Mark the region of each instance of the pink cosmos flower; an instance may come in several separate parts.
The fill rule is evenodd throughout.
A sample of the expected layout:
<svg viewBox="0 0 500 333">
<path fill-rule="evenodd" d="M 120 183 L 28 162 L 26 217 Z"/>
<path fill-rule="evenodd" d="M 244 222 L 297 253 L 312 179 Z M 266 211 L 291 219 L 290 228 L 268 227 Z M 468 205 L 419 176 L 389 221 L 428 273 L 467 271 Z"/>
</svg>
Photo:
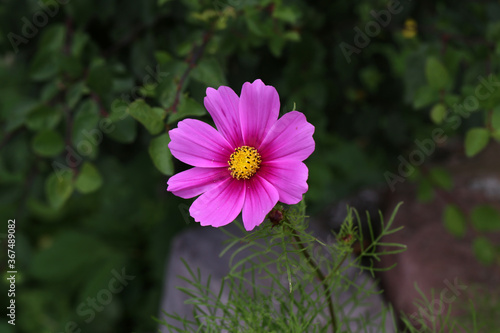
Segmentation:
<svg viewBox="0 0 500 333">
<path fill-rule="evenodd" d="M 195 167 L 170 177 L 167 190 L 184 199 L 199 196 L 190 207 L 190 215 L 203 226 L 221 227 L 231 222 L 242 212 L 244 228 L 249 231 L 264 221 L 265 217 L 278 201 L 287 204 L 295 204 L 301 201 L 303 195 L 307 190 L 308 169 L 302 161 L 309 157 L 316 147 L 312 137 L 314 128 L 302 113 L 295 111 L 290 112 L 278 119 L 280 107 L 279 97 L 275 88 L 264 84 L 261 80 L 256 80 L 252 83 L 247 82 L 243 85 L 240 98 L 230 87 L 222 86 L 216 90 L 212 88 L 207 89 L 204 104 L 213 119 L 217 129 L 199 120 L 187 119 L 180 121 L 177 128 L 169 132 L 171 140 L 169 147 L 173 156 L 185 163 Z"/>
</svg>

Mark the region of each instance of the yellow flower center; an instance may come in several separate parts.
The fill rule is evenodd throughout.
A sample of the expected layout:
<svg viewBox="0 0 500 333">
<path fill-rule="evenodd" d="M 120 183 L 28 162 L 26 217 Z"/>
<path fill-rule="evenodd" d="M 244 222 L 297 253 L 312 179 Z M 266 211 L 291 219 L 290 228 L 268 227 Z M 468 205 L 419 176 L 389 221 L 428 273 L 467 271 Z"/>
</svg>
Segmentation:
<svg viewBox="0 0 500 333">
<path fill-rule="evenodd" d="M 250 179 L 257 171 L 260 167 L 261 161 L 261 156 L 255 148 L 247 146 L 242 146 L 235 149 L 235 151 L 231 154 L 230 159 L 228 162 L 229 166 L 228 170 L 232 171 L 231 172 L 231 176 L 239 180 L 242 179 Z"/>
</svg>

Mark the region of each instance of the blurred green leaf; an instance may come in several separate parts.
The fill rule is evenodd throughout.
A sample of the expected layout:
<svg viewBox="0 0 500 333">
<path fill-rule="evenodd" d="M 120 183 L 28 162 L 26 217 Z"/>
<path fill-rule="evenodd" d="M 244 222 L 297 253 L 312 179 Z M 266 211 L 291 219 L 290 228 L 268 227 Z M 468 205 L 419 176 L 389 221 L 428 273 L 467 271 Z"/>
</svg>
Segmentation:
<svg viewBox="0 0 500 333">
<path fill-rule="evenodd" d="M 273 11 L 273 17 L 291 24 L 294 24 L 297 20 L 300 12 L 296 12 L 292 7 L 283 5 L 279 5 L 281 6 L 276 6 Z"/>
<path fill-rule="evenodd" d="M 131 103 L 128 109 L 129 114 L 138 121 L 144 125 L 149 132 L 153 135 L 157 134 L 163 130 L 165 126 L 163 121 L 166 115 L 166 111 L 160 108 L 155 107 L 151 108 L 144 100 L 140 99 Z"/>
<path fill-rule="evenodd" d="M 73 192 L 74 187 L 73 180 L 73 172 L 62 172 L 60 173 L 51 173 L 46 180 L 45 185 L 45 189 L 47 196 L 49 204 L 56 208 L 60 208 L 67 200 Z"/>
<path fill-rule="evenodd" d="M 111 130 L 106 132 L 107 135 L 114 140 L 121 143 L 130 143 L 134 141 L 137 133 L 137 123 L 135 119 L 131 117 L 127 111 L 128 109 L 128 104 L 125 100 L 117 99 L 112 104 L 110 113 L 108 119 L 113 122 Z"/>
<path fill-rule="evenodd" d="M 288 31 L 283 35 L 284 39 L 291 41 L 296 42 L 300 41 L 301 37 L 300 33 L 294 30 L 289 30 L 291 31 Z"/>
<path fill-rule="evenodd" d="M 486 37 L 489 41 L 493 42 L 497 42 L 500 41 L 500 22 L 489 22 L 487 26 L 486 33 Z"/>
<path fill-rule="evenodd" d="M 29 114 L 26 120 L 26 125 L 30 130 L 37 131 L 53 129 L 57 126 L 60 121 L 62 117 L 62 111 L 54 107 L 42 104 L 32 110 Z"/>
<path fill-rule="evenodd" d="M 107 64 L 101 60 L 97 60 L 91 67 L 86 82 L 88 87 L 93 91 L 99 95 L 102 96 L 106 94 L 111 91 L 112 87 L 112 75 L 109 69 Z"/>
<path fill-rule="evenodd" d="M 108 118 L 113 122 L 119 121 L 129 117 L 129 113 L 127 112 L 129 105 L 125 100 L 119 99 L 115 99 L 117 100 L 114 100 L 111 106 L 111 110 L 109 115 Z"/>
<path fill-rule="evenodd" d="M 192 70 L 191 75 L 192 78 L 208 86 L 217 88 L 222 85 L 226 85 L 225 77 L 221 67 L 215 58 L 202 59 L 199 64 Z"/>
<path fill-rule="evenodd" d="M 58 51 L 62 49 L 66 36 L 67 30 L 65 26 L 61 23 L 58 23 L 50 25 L 45 29 L 43 29 L 39 43 L 40 49 L 54 51 Z"/>
<path fill-rule="evenodd" d="M 460 96 L 448 93 L 444 95 L 444 101 L 447 107 L 452 107 L 457 104 L 460 103 Z"/>
<path fill-rule="evenodd" d="M 160 104 L 165 108 L 167 108 L 171 107 L 174 102 L 176 93 L 177 93 L 177 85 L 174 81 L 170 80 L 167 80 L 158 85 L 159 94 L 158 92 L 157 94 L 159 97 Z"/>
<path fill-rule="evenodd" d="M 30 198 L 27 202 L 27 207 L 30 213 L 34 218 L 38 219 L 42 222 L 52 223 L 58 220 L 62 212 L 57 208 L 53 206 L 49 205 L 45 202 L 34 198 Z"/>
<path fill-rule="evenodd" d="M 453 187 L 453 182 L 452 178 L 450 174 L 446 169 L 437 167 L 433 167 L 429 172 L 429 177 L 433 184 L 443 189 L 448 191 L 452 189 Z"/>
<path fill-rule="evenodd" d="M 137 135 L 137 123 L 132 117 L 128 116 L 126 118 L 113 122 L 113 129 L 105 134 L 117 142 L 126 144 L 134 142 Z"/>
<path fill-rule="evenodd" d="M 31 134 L 25 133 L 15 137 L 6 145 L 0 149 L 0 172 L 2 180 L 4 180 L 8 183 L 13 182 L 20 184 L 18 185 L 25 183 L 30 168 L 33 168 L 33 162 L 37 160 L 37 159 L 31 148 L 32 143 Z M 16 195 L 15 194 L 19 188 L 11 188 L 5 183 L 0 184 L 0 189 L 4 188 L 4 199 L 9 198 L 15 199 Z M 0 211 L 3 204 L 7 203 L 2 201 L 2 197 L 0 194 Z"/>
<path fill-rule="evenodd" d="M 500 142 L 500 130 L 498 130 L 496 131 L 491 134 L 493 139 L 494 139 Z"/>
<path fill-rule="evenodd" d="M 376 92 L 382 79 L 382 76 L 378 69 L 374 66 L 370 66 L 363 68 L 360 72 L 360 78 L 361 80 L 370 92 Z"/>
<path fill-rule="evenodd" d="M 83 51 L 85 47 L 89 42 L 89 35 L 81 31 L 75 31 L 73 35 L 73 43 L 71 47 L 71 54 L 79 59 L 82 55 Z"/>
<path fill-rule="evenodd" d="M 168 147 L 170 140 L 168 133 L 165 133 L 151 140 L 148 151 L 151 158 L 154 164 L 159 171 L 166 175 L 172 175 L 174 171 L 171 152 Z"/>
<path fill-rule="evenodd" d="M 53 332 L 58 331 L 55 323 L 51 322 L 50 315 L 54 315 L 69 320 L 71 314 L 69 309 L 70 305 L 69 300 L 63 297 L 64 293 L 62 292 L 55 292 L 59 300 L 57 303 L 52 303 L 55 296 L 54 291 L 41 287 L 30 287 L 17 294 L 16 305 L 24 309 L 19 312 L 16 322 L 16 332 Z M 52 308 L 50 312 L 46 311 L 48 307 Z"/>
<path fill-rule="evenodd" d="M 263 36 L 264 34 L 259 25 L 255 17 L 249 16 L 251 15 L 246 15 L 245 17 L 247 26 L 249 31 L 258 36 Z"/>
<path fill-rule="evenodd" d="M 421 202 L 427 202 L 431 201 L 434 197 L 434 189 L 431 183 L 431 182 L 426 179 L 422 179 L 418 181 L 417 195 L 417 199 Z"/>
<path fill-rule="evenodd" d="M 66 96 L 66 101 L 69 108 L 72 109 L 75 107 L 85 93 L 88 93 L 88 89 L 83 81 L 80 81 L 75 83 L 69 87 Z"/>
<path fill-rule="evenodd" d="M 433 88 L 438 90 L 446 88 L 449 85 L 450 81 L 449 75 L 447 70 L 437 58 L 431 56 L 427 58 L 425 71 L 428 84 Z"/>
<path fill-rule="evenodd" d="M 172 55 L 169 53 L 165 51 L 156 51 L 154 55 L 156 60 L 159 64 L 164 64 L 172 61 L 173 59 Z"/>
<path fill-rule="evenodd" d="M 39 105 L 39 102 L 29 99 L 31 100 L 21 101 L 12 106 L 9 110 L 9 115 L 3 119 L 5 119 L 5 124 L 0 134 L 7 133 L 15 130 L 21 127 L 25 122 L 27 117 L 32 110 Z"/>
<path fill-rule="evenodd" d="M 42 280 L 55 282 L 70 279 L 84 280 L 94 275 L 93 265 L 109 256 L 110 252 L 103 242 L 94 236 L 80 232 L 74 231 L 64 231 L 57 235 L 50 247 L 35 254 L 31 268 L 31 272 L 35 278 Z"/>
<path fill-rule="evenodd" d="M 120 274 L 122 268 L 124 264 L 124 259 L 122 255 L 117 255 L 115 256 L 111 256 L 105 261 L 99 264 L 93 265 L 93 274 L 89 276 L 88 280 L 85 281 L 85 285 L 79 292 L 79 303 L 88 301 L 86 300 L 90 295 L 97 296 L 103 290 L 107 290 L 112 291 L 109 289 L 110 281 L 116 278 L 113 272 Z M 119 282 L 113 287 L 122 288 L 122 286 Z"/>
<path fill-rule="evenodd" d="M 97 148 L 102 140 L 102 132 L 97 127 L 100 117 L 97 104 L 91 99 L 87 99 L 82 102 L 75 113 L 73 121 L 72 140 L 74 146 L 79 154 L 84 156 L 95 157 L 97 153 Z"/>
<path fill-rule="evenodd" d="M 430 113 L 430 117 L 432 121 L 436 124 L 440 124 L 443 122 L 447 115 L 447 110 L 444 104 L 438 103 L 431 109 Z"/>
<path fill-rule="evenodd" d="M 280 57 L 282 54 L 283 49 L 285 45 L 285 39 L 281 36 L 273 35 L 270 39 L 268 44 L 271 52 L 275 57 Z"/>
<path fill-rule="evenodd" d="M 49 102 L 54 98 L 58 95 L 57 94 L 61 92 L 61 84 L 60 80 L 56 78 L 50 81 L 44 85 L 40 94 L 40 102 Z"/>
<path fill-rule="evenodd" d="M 148 84 L 143 85 L 145 86 L 140 87 L 139 92 L 142 97 L 146 98 L 150 97 L 151 98 L 155 98 L 156 96 L 156 90 L 157 84 L 155 83 L 152 83 Z"/>
<path fill-rule="evenodd" d="M 160 7 L 165 4 L 169 2 L 170 1 L 172 0 L 157 0 L 157 4 L 159 8 Z"/>
<path fill-rule="evenodd" d="M 76 79 L 82 76 L 83 72 L 84 72 L 84 68 L 80 60 L 75 57 L 71 55 L 64 55 L 59 58 L 61 71 L 68 77 L 72 79 Z"/>
<path fill-rule="evenodd" d="M 500 212 L 491 206 L 489 205 L 479 205 L 473 208 L 471 213 L 471 217 L 473 224 L 477 230 L 482 231 L 488 232 L 493 231 L 500 231 Z"/>
<path fill-rule="evenodd" d="M 500 105 L 493 109 L 491 117 L 491 125 L 495 131 L 500 131 Z"/>
<path fill-rule="evenodd" d="M 96 167 L 90 162 L 85 162 L 82 166 L 78 175 L 75 182 L 75 188 L 80 192 L 84 194 L 90 193 L 95 191 L 101 187 L 102 183 L 102 179 L 100 174 Z"/>
<path fill-rule="evenodd" d="M 490 265 L 495 261 L 496 253 L 495 248 L 491 242 L 491 241 L 484 237 L 476 237 L 473 241 L 472 247 L 475 255 L 478 260 L 482 263 L 486 265 Z"/>
<path fill-rule="evenodd" d="M 439 99 L 439 95 L 437 91 L 430 86 L 426 85 L 425 85 L 421 87 L 416 91 L 413 101 L 413 106 L 415 109 L 419 109 L 429 105 L 435 102 Z"/>
<path fill-rule="evenodd" d="M 455 205 L 450 204 L 445 207 L 443 218 L 444 220 L 444 225 L 447 230 L 453 235 L 460 238 L 464 237 L 467 229 L 466 218 L 464 214 L 459 207 Z"/>
<path fill-rule="evenodd" d="M 171 107 L 174 102 L 177 92 L 179 81 L 188 67 L 187 63 L 173 60 L 165 63 L 160 66 L 156 73 L 158 83 L 156 90 L 155 96 L 158 96 L 158 100 L 162 107 L 166 109 Z M 184 90 L 187 84 L 189 83 L 191 75 L 189 75 L 184 81 L 180 93 Z M 161 59 L 164 60 L 166 61 L 168 59 Z"/>
<path fill-rule="evenodd" d="M 58 60 L 58 53 L 48 50 L 40 50 L 35 56 L 30 65 L 30 77 L 35 81 L 42 81 L 47 80 L 53 77 L 58 73 L 60 64 Z"/>
<path fill-rule="evenodd" d="M 484 128 L 473 128 L 468 130 L 465 139 L 465 150 L 466 156 L 471 157 L 477 154 L 485 148 L 489 142 L 490 134 L 488 130 Z"/>
<path fill-rule="evenodd" d="M 64 149 L 64 140 L 62 136 L 57 132 L 53 130 L 43 130 L 38 133 L 33 139 L 32 147 L 35 153 L 41 156 L 46 157 L 51 157 L 59 155 Z"/>
<path fill-rule="evenodd" d="M 180 102 L 176 113 L 169 113 L 168 124 L 171 124 L 189 116 L 202 116 L 207 113 L 204 107 L 193 99 L 189 97 L 184 96 Z"/>
</svg>

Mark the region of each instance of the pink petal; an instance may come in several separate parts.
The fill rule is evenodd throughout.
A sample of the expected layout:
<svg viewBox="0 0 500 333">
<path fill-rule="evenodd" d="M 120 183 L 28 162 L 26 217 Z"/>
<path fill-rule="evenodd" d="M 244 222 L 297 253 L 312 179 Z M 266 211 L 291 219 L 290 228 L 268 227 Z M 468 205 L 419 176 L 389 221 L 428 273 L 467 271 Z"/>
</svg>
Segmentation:
<svg viewBox="0 0 500 333">
<path fill-rule="evenodd" d="M 264 220 L 266 216 L 276 204 L 278 202 L 279 196 L 277 189 L 265 179 L 258 176 L 255 176 L 248 180 L 245 180 L 246 194 L 245 202 L 243 206 L 243 223 L 247 231 L 253 230 L 256 226 L 261 224 Z"/>
<path fill-rule="evenodd" d="M 295 111 L 291 111 L 280 118 L 272 127 L 263 141 L 258 150 L 261 155 L 263 160 L 267 161 L 271 160 L 280 159 L 295 160 L 302 161 L 311 155 L 315 148 L 315 143 L 312 136 L 315 130 L 314 126 L 307 122 L 306 118 L 302 113 Z"/>
<path fill-rule="evenodd" d="M 226 225 L 233 221 L 238 216 L 241 211 L 245 197 L 245 191 L 244 182 L 238 180 L 230 177 L 220 183 L 221 184 L 204 193 L 194 201 L 189 210 L 192 217 L 203 226 L 208 226 L 218 227 Z"/>
<path fill-rule="evenodd" d="M 228 167 L 228 161 L 231 154 L 234 150 L 226 140 L 214 128 L 207 124 L 198 120 L 190 119 L 185 119 L 178 123 L 178 127 L 169 131 L 171 141 L 168 145 L 173 156 L 187 164 L 200 167 Z"/>
<path fill-rule="evenodd" d="M 167 190 L 182 198 L 187 199 L 197 196 L 211 189 L 216 186 L 222 181 L 230 177 L 230 173 L 226 167 L 220 168 L 205 168 L 195 167 L 177 174 L 169 178 L 168 183 L 167 181 L 168 186 Z"/>
<path fill-rule="evenodd" d="M 288 204 L 296 204 L 302 200 L 302 195 L 307 192 L 308 188 L 307 182 L 308 176 L 308 168 L 304 163 L 299 161 L 279 160 L 274 160 L 276 161 L 263 162 L 258 172 L 259 176 L 265 179 L 277 189 L 279 194 L 279 201 Z"/>
<path fill-rule="evenodd" d="M 267 86 L 260 80 L 255 80 L 253 83 L 245 82 L 242 89 L 239 106 L 241 126 L 244 144 L 253 147 L 258 147 L 262 141 L 266 133 L 276 121 L 279 115 L 280 102 L 278 94 L 275 88 L 271 86 Z"/>
<path fill-rule="evenodd" d="M 207 88 L 206 92 L 206 96 L 204 100 L 204 105 L 212 117 L 218 130 L 233 147 L 238 147 L 243 145 L 238 107 L 239 107 L 239 98 L 235 92 L 228 87 L 222 86 L 216 90 L 212 88 Z"/>
</svg>

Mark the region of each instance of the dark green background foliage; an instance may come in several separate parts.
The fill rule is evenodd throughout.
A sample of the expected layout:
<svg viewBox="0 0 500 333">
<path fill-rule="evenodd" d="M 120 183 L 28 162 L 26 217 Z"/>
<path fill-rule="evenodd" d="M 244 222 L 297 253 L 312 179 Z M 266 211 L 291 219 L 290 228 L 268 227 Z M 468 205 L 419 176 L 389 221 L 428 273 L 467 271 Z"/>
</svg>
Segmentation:
<svg viewBox="0 0 500 333">
<path fill-rule="evenodd" d="M 484 79 L 495 82 L 499 68 L 500 40 L 500 2 L 406 1 L 390 5 L 387 1 L 173 0 L 134 1 L 12 0 L 0 4 L 0 185 L 0 219 L 2 223 L 2 272 L 6 267 L 6 220 L 16 218 L 17 318 L 16 332 L 58 332 L 68 331 L 96 332 L 153 332 L 156 325 L 150 317 L 157 314 L 166 255 L 173 235 L 183 228 L 196 225 L 186 213 L 189 203 L 165 192 L 167 176 L 187 168 L 169 156 L 167 132 L 182 118 L 195 117 L 211 122 L 202 104 L 206 86 L 230 85 L 239 94 L 242 83 L 260 78 L 279 90 L 283 114 L 297 106 L 315 126 L 316 151 L 308 161 L 310 176 L 308 198 L 312 212 L 357 188 L 386 182 L 387 171 L 397 173 L 398 155 L 406 156 L 415 148 L 415 139 L 431 138 L 432 129 L 443 128 L 447 136 L 465 138 L 466 154 L 473 156 L 500 133 L 500 91 L 497 86 L 465 117 L 456 110 Z M 123 271 L 134 278 L 120 292 L 110 293 L 112 301 L 103 296 L 115 274 Z M 448 208 L 449 230 L 460 236 L 463 217 L 456 207 Z M 448 189 L 452 186 L 445 171 L 431 171 L 435 185 Z M 90 321 L 89 297 L 107 301 Z M 421 187 L 424 199 L 432 192 L 432 183 Z M 1 332 L 14 332 L 2 316 Z M 417 33 L 413 38 L 410 17 L 418 23 Z M 490 245 L 481 239 L 477 245 L 479 253 Z M 487 206 L 476 214 L 495 215 Z M 0 304 L 7 304 L 7 297 L 2 291 Z"/>
</svg>

